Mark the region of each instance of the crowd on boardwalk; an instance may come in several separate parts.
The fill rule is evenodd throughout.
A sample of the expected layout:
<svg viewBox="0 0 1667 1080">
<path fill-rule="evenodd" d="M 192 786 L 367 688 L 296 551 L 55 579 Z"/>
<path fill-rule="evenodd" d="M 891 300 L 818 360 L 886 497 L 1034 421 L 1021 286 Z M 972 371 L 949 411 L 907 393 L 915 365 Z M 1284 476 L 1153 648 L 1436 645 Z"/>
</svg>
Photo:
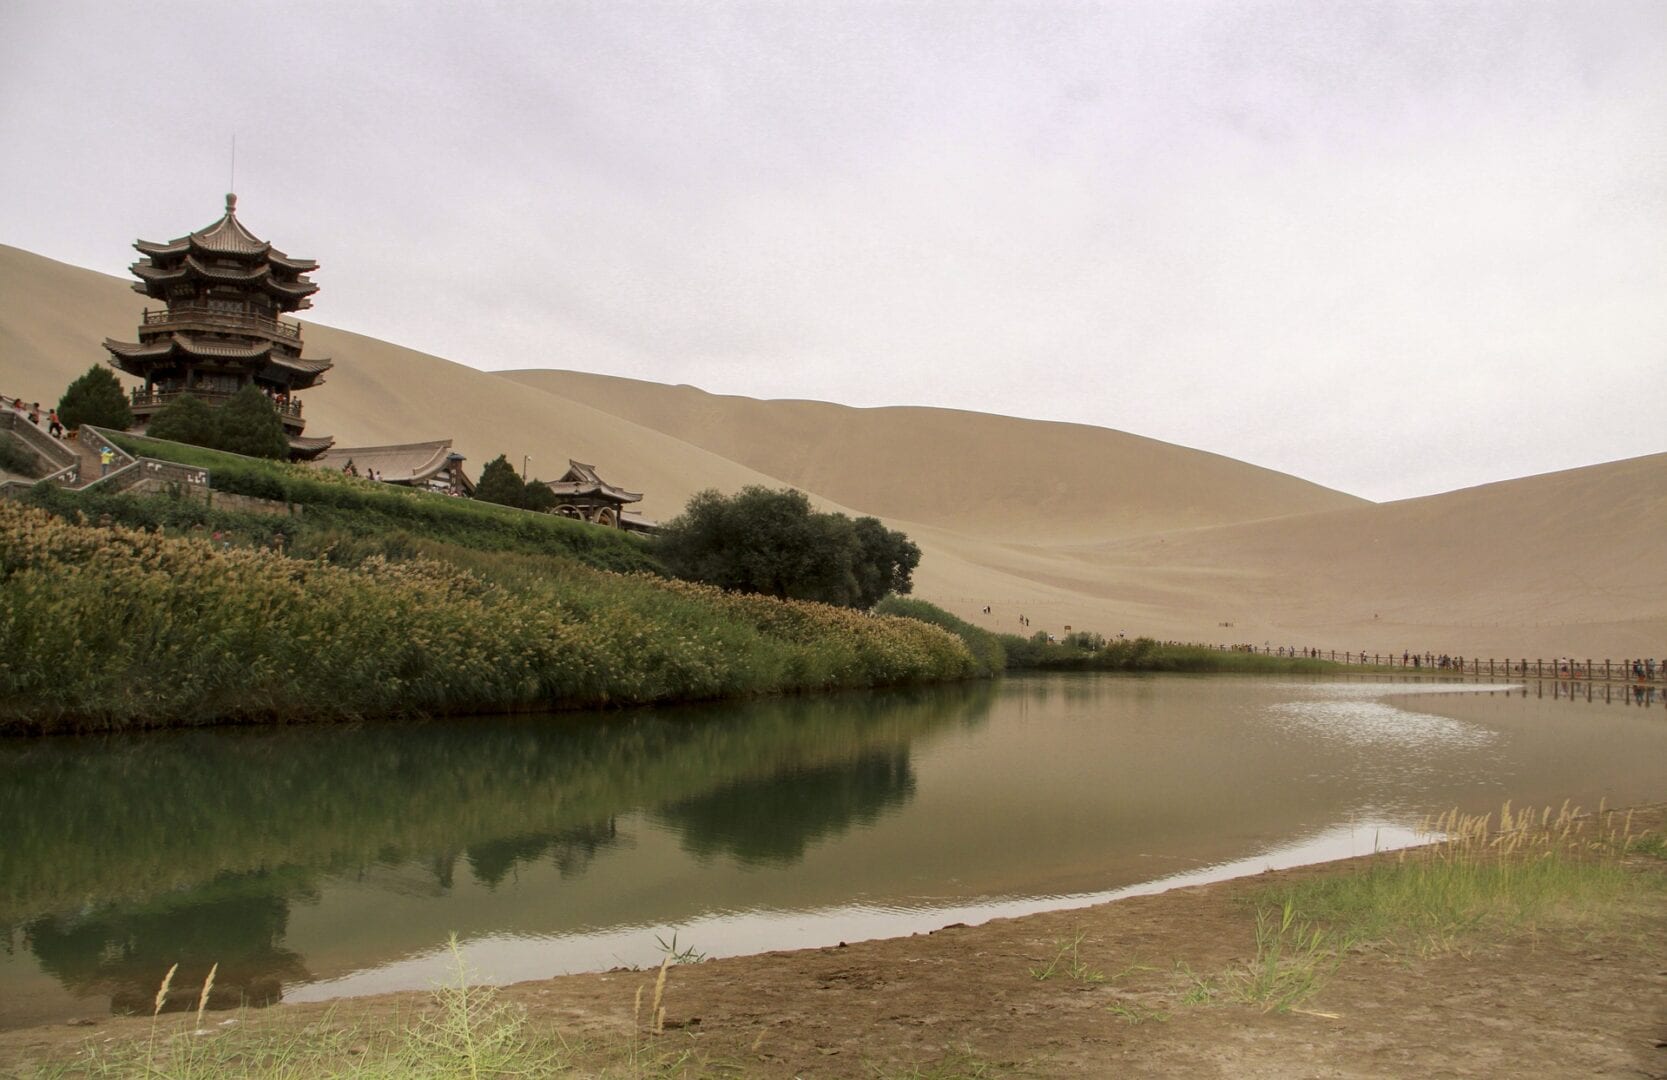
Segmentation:
<svg viewBox="0 0 1667 1080">
<path fill-rule="evenodd" d="M 1444 671 L 1459 674 L 1557 678 L 1575 680 L 1588 679 L 1651 682 L 1667 679 L 1667 658 L 1584 659 L 1571 657 L 1541 658 L 1479 658 L 1429 652 L 1376 653 L 1335 651 L 1309 647 L 1281 646 L 1265 641 L 1261 646 L 1246 644 L 1213 647 L 1282 657 L 1318 659 L 1358 665 L 1398 667 L 1413 671 Z"/>
</svg>

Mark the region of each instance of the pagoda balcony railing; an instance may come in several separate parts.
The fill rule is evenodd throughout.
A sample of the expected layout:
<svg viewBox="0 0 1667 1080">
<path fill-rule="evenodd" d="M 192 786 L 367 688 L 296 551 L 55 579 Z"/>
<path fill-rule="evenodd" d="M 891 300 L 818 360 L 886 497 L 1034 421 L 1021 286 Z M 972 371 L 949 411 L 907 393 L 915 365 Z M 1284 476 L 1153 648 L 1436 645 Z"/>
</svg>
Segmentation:
<svg viewBox="0 0 1667 1080">
<path fill-rule="evenodd" d="M 254 314 L 219 310 L 198 305 L 176 305 L 160 310 L 146 309 L 143 314 L 143 326 L 157 326 L 178 323 L 200 324 L 233 331 L 252 331 L 295 341 L 300 341 L 301 331 L 299 326 L 276 319 Z"/>
<path fill-rule="evenodd" d="M 155 389 L 147 392 L 144 387 L 133 388 L 130 394 L 130 405 L 136 410 L 149 412 L 165 406 L 188 394 L 211 406 L 222 405 L 231 399 L 235 392 L 217 391 L 201 388 L 171 390 Z M 268 398 L 282 420 L 300 420 L 302 413 L 302 402 L 293 398 L 287 400 Z"/>
</svg>

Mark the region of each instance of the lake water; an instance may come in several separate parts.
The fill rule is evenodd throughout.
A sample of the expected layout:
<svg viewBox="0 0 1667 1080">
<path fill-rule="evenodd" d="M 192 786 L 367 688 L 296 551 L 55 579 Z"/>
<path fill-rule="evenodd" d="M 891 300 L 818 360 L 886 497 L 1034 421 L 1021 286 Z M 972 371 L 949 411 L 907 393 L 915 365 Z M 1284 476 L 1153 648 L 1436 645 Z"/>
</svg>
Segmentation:
<svg viewBox="0 0 1667 1080">
<path fill-rule="evenodd" d="M 1667 799 L 1667 700 L 1600 684 L 1398 682 L 1291 678 L 1058 675 L 928 689 L 637 712 L 601 718 L 558 715 L 396 725 L 181 732 L 128 737 L 0 741 L 0 1027 L 149 1009 L 159 981 L 177 960 L 176 1006 L 192 1006 L 207 968 L 217 962 L 216 1006 L 431 987 L 447 975 L 452 932 L 481 979 L 501 982 L 660 961 L 663 942 L 717 956 L 902 934 L 1405 844 L 1427 814 L 1543 804 L 1626 805 Z"/>
</svg>

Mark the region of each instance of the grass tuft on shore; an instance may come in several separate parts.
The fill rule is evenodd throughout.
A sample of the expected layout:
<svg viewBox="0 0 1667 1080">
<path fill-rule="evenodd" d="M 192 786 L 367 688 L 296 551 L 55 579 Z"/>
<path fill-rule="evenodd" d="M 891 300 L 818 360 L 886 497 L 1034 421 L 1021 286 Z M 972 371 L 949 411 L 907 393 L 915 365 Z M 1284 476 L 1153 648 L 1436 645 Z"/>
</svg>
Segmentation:
<svg viewBox="0 0 1667 1080">
<path fill-rule="evenodd" d="M 1412 950 L 1420 954 L 1449 951 L 1488 935 L 1571 927 L 1610 918 L 1644 890 L 1667 888 L 1667 876 L 1637 872 L 1631 857 L 1660 849 L 1660 837 L 1633 835 L 1630 815 L 1605 810 L 1589 816 L 1575 806 L 1516 812 L 1506 802 L 1499 815 L 1466 816 L 1454 810 L 1426 824 L 1423 830 L 1439 838 L 1435 843 L 1402 851 L 1361 871 L 1286 882 L 1259 895 L 1263 909 L 1285 911 L 1344 940 Z"/>
</svg>

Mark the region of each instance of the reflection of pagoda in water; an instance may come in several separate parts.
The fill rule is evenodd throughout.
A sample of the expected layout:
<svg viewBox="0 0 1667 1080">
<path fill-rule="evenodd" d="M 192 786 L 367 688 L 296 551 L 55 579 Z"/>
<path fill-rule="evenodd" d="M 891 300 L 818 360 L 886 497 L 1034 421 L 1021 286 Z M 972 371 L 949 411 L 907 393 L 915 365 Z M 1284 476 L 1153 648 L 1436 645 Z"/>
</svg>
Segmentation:
<svg viewBox="0 0 1667 1080">
<path fill-rule="evenodd" d="M 332 363 L 329 359 L 302 357 L 301 327 L 278 316 L 311 307 L 310 296 L 319 289 L 306 275 L 318 268 L 314 260 L 290 257 L 249 232 L 235 217 L 236 196 L 227 194 L 225 215 L 209 226 L 164 244 L 140 240 L 133 246 L 144 256 L 130 268 L 139 279 L 132 288 L 165 304 L 162 310 L 145 309 L 136 344 L 105 339 L 111 365 L 146 382 L 132 392 L 131 408 L 141 427 L 160 409 L 187 392 L 211 405 L 220 405 L 249 384 L 262 388 L 275 403 L 294 458 L 313 458 L 328 448 L 334 439 L 304 437 L 301 404 L 294 393 L 319 384 Z"/>
</svg>

